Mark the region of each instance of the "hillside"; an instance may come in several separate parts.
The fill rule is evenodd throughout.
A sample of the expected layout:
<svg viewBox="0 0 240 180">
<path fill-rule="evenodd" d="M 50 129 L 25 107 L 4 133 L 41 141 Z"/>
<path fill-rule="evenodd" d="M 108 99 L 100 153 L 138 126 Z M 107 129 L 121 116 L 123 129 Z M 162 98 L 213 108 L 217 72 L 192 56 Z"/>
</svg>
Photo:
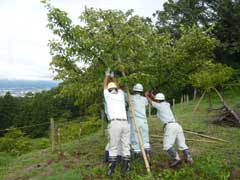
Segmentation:
<svg viewBox="0 0 240 180">
<path fill-rule="evenodd" d="M 190 166 L 184 163 L 177 169 L 168 169 L 168 163 L 170 159 L 162 149 L 161 138 L 151 137 L 152 151 L 152 175 L 147 175 L 143 161 L 132 161 L 129 175 L 126 179 L 138 180 L 167 179 L 240 179 L 240 160 L 239 151 L 240 145 L 239 141 L 240 137 L 240 132 L 239 128 L 233 127 L 216 125 L 211 123 L 211 115 L 206 108 L 208 108 L 207 97 L 201 104 L 198 111 L 192 116 L 192 111 L 197 101 L 192 101 L 187 105 L 176 105 L 175 112 L 177 119 L 182 125 L 184 129 L 186 129 L 227 140 L 229 143 L 216 142 L 216 143 L 192 141 L 188 141 L 194 160 L 194 164 Z M 87 180 L 96 179 L 107 179 L 106 175 L 107 164 L 103 164 L 101 161 L 104 148 L 107 142 L 107 135 L 103 137 L 99 128 L 99 131 L 87 136 L 83 136 L 80 140 L 76 140 L 65 144 L 62 147 L 64 153 L 60 156 L 57 152 L 52 154 L 50 148 L 37 151 L 22 155 L 16 158 L 8 154 L 0 153 L 0 179 L 16 179 L 20 180 L 27 179 L 58 180 L 62 179 L 67 180 L 83 179 Z M 240 91 L 228 91 L 225 95 L 227 103 L 239 110 L 240 98 Z M 149 119 L 150 135 L 162 136 L 162 126 L 155 116 Z M 208 139 L 185 133 L 187 139 L 207 140 Z M 214 96 L 213 103 L 214 108 L 220 107 L 220 101 Z M 113 179 L 121 179 L 118 168 Z"/>
</svg>

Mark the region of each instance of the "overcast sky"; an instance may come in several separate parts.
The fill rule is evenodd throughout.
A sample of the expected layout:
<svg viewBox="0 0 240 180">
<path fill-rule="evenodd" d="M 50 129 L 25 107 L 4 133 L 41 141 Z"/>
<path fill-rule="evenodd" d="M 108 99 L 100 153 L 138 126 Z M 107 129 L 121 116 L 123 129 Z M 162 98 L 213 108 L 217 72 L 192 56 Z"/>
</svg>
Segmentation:
<svg viewBox="0 0 240 180">
<path fill-rule="evenodd" d="M 0 79 L 52 79 L 53 76 L 51 70 L 49 70 L 49 64 L 51 60 L 49 53 L 49 48 L 47 45 L 48 41 L 52 36 L 50 31 L 46 27 L 47 21 L 46 10 L 40 2 L 40 0 L 0 0 L 0 20 L 1 24 L 0 29 Z M 129 9 L 134 9 L 135 13 L 142 16 L 151 16 L 153 12 L 162 8 L 163 3 L 167 0 L 52 0 L 51 4 L 67 12 L 74 23 L 78 23 L 77 17 L 80 15 L 84 8 L 84 6 L 105 9 L 119 9 L 125 11 Z"/>
</svg>

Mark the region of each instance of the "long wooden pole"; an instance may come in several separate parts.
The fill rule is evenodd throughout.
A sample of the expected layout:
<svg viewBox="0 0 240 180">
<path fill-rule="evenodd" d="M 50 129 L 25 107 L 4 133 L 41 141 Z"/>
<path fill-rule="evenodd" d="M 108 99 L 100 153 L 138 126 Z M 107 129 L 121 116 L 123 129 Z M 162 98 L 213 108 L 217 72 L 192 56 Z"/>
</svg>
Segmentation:
<svg viewBox="0 0 240 180">
<path fill-rule="evenodd" d="M 197 135 L 203 137 L 210 139 L 219 141 L 224 142 L 230 142 L 219 138 L 214 137 L 202 134 L 187 130 L 184 130 L 185 133 Z"/>
<path fill-rule="evenodd" d="M 204 92 L 200 98 L 198 102 L 193 111 L 193 113 L 195 113 L 199 106 L 205 95 L 206 91 L 204 91 Z"/>
<path fill-rule="evenodd" d="M 184 139 L 187 141 L 200 142 L 213 143 L 220 143 L 214 140 L 209 140 L 197 139 L 188 138 Z M 155 135 L 151 135 L 152 138 L 163 138 L 163 136 Z"/>
<path fill-rule="evenodd" d="M 133 106 L 130 95 L 129 89 L 126 85 L 126 89 L 129 105 L 132 115 L 135 128 L 137 133 L 138 141 L 139 141 L 141 150 L 145 164 L 148 174 L 149 173 L 151 172 L 149 163 L 147 158 L 146 155 L 144 148 L 142 139 L 140 130 L 139 129 L 136 118 L 135 111 L 133 107 Z M 126 75 L 124 71 L 122 69 L 122 74 L 125 78 Z"/>
</svg>

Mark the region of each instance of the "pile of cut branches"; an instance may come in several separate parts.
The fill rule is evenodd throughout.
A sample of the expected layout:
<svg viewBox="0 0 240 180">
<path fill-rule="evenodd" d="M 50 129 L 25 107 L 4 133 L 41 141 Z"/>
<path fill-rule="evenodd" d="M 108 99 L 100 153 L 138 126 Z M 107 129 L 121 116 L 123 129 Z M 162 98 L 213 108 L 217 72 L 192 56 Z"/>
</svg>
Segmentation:
<svg viewBox="0 0 240 180">
<path fill-rule="evenodd" d="M 231 110 L 227 107 L 226 106 L 222 106 L 221 108 L 213 110 L 214 112 L 213 119 L 213 123 L 220 124 L 222 124 L 236 127 L 240 127 L 240 120 L 236 117 L 240 117 L 240 112 L 236 112 L 235 110 L 235 112 Z"/>
</svg>

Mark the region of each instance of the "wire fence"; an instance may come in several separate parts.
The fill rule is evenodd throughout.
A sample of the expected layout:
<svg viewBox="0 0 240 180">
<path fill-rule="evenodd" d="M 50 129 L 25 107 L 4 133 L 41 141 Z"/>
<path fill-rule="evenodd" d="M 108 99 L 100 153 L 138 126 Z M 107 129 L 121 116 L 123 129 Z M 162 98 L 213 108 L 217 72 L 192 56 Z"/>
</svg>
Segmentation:
<svg viewBox="0 0 240 180">
<path fill-rule="evenodd" d="M 11 130 L 22 129 L 31 128 L 35 127 L 42 126 L 50 125 L 52 123 L 50 122 L 43 122 L 45 123 L 40 123 L 32 125 L 23 126 L 17 127 L 12 127 L 4 129 L 0 129 L 0 132 L 11 131 Z M 80 122 L 82 121 L 79 119 L 75 120 L 70 120 L 72 121 L 66 120 L 61 120 L 55 121 L 59 124 L 64 123 L 66 124 L 67 123 L 79 122 L 80 123 L 86 123 L 88 121 L 84 121 Z"/>
<path fill-rule="evenodd" d="M 78 120 L 62 120 L 54 121 L 54 124 L 52 124 L 52 121 L 41 123 L 36 124 L 10 128 L 5 129 L 1 129 L 0 132 L 4 132 L 13 130 L 18 129 L 25 129 L 43 126 L 47 126 L 48 124 L 50 131 L 50 145 L 52 152 L 57 154 L 59 155 L 64 154 L 64 150 L 62 146 L 63 140 L 62 142 L 61 135 L 63 129 L 70 123 L 79 123 L 80 125 L 85 123 L 89 123 L 89 121 L 81 121 L 81 119 L 76 119 Z M 14 171 L 11 166 L 11 162 L 5 161 L 1 161 L 1 158 L 0 160 L 0 179 L 6 176 L 10 173 L 12 173 L 9 171 Z M 103 132 L 104 132 L 106 128 L 105 117 L 101 115 L 102 124 L 101 125 Z M 21 159 L 21 163 L 18 165 L 13 166 L 16 168 L 22 169 L 22 164 L 23 164 L 28 161 L 27 160 Z M 224 149 L 224 146 L 220 145 L 222 146 L 215 146 L 213 147 L 220 150 L 224 153 L 226 153 L 226 149 Z M 157 148 L 161 147 L 161 143 L 159 141 L 152 145 L 156 148 Z M 91 166 L 99 163 L 99 161 L 94 161 L 93 159 L 93 162 L 89 163 L 85 163 L 89 166 Z M 232 156 L 237 154 L 238 152 L 239 154 L 239 150 L 237 151 L 238 150 L 232 148 L 232 152 L 231 154 Z M 77 138 L 80 142 L 81 132 L 81 126 L 79 126 L 79 137 Z M 198 117 L 203 116 L 201 117 L 206 117 L 206 114 L 196 113 Z M 186 115 L 178 115 L 177 119 L 178 118 L 180 119 L 182 118 L 186 118 Z M 187 97 L 183 97 L 182 103 L 184 103 L 184 98 L 185 98 L 188 103 L 188 96 L 185 96 Z M 79 144 L 77 148 L 81 149 L 79 141 Z M 91 149 L 88 149 L 88 152 L 91 153 Z M 155 116 L 150 114 L 150 117 L 155 117 Z M 45 165 L 41 165 L 39 166 L 43 166 Z M 104 133 L 101 134 L 104 135 Z"/>
</svg>

